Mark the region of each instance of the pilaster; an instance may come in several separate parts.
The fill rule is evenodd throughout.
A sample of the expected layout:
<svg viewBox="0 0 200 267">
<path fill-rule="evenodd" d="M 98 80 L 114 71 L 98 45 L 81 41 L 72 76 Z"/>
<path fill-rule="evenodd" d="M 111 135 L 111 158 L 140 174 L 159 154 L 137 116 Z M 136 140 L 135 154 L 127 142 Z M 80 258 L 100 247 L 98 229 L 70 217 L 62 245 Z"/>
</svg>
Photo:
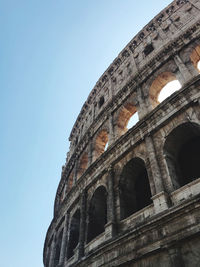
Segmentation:
<svg viewBox="0 0 200 267">
<path fill-rule="evenodd" d="M 109 145 L 113 143 L 115 139 L 114 130 L 113 115 L 111 112 L 109 115 Z"/>
<path fill-rule="evenodd" d="M 89 163 L 89 167 L 92 163 L 93 157 L 92 156 L 93 152 L 92 154 L 93 147 L 92 138 L 90 138 L 89 143 L 89 151 L 88 155 Z"/>
<path fill-rule="evenodd" d="M 159 167 L 156 156 L 155 151 L 153 140 L 151 136 L 147 136 L 145 139 L 146 147 L 151 170 L 155 187 L 155 191 L 156 193 L 152 198 L 154 204 L 154 208 L 156 213 L 162 212 L 164 210 L 168 208 L 167 192 L 164 192 L 164 188 L 161 176 L 160 168 Z"/>
<path fill-rule="evenodd" d="M 84 256 L 84 250 L 85 240 L 86 224 L 86 192 L 84 189 L 81 194 L 80 205 L 81 214 L 80 217 L 80 231 L 79 240 L 79 251 L 78 255 L 79 259 Z"/>
<path fill-rule="evenodd" d="M 111 238 L 111 237 L 115 236 L 116 232 L 116 218 L 114 200 L 114 171 L 112 166 L 110 166 L 108 170 L 108 193 L 107 210 L 107 223 L 105 226 L 105 234 L 107 238 Z"/>
<path fill-rule="evenodd" d="M 190 80 L 192 78 L 192 74 L 189 72 L 188 68 L 187 68 L 182 60 L 178 54 L 177 54 L 175 55 L 174 56 L 174 60 L 181 74 L 182 80 L 180 82 L 183 84 Z"/>
<path fill-rule="evenodd" d="M 59 261 L 59 265 L 60 267 L 63 266 L 65 258 L 66 252 L 67 236 L 67 229 L 68 215 L 65 216 L 64 227 L 62 239 L 61 246 L 61 248 Z"/>
</svg>

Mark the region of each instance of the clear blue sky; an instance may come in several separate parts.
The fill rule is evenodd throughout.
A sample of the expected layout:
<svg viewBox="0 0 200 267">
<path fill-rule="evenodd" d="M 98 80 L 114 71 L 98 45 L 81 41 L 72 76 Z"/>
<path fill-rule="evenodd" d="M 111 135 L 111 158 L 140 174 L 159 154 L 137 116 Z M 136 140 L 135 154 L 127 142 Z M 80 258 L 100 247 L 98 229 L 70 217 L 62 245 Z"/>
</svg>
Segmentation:
<svg viewBox="0 0 200 267">
<path fill-rule="evenodd" d="M 137 32 L 162 9 L 172 1 L 166 0 L 145 0 L 141 1 L 131 0 L 87 0 L 83 1 L 53 0 L 0 0 L 0 133 L 0 210 L 1 214 L 0 225 L 0 267 L 43 267 L 42 258 L 44 239 L 53 214 L 53 204 L 58 183 L 60 179 L 61 167 L 65 162 L 66 154 L 68 150 L 68 136 L 82 105 L 98 79 L 112 61 Z"/>
</svg>

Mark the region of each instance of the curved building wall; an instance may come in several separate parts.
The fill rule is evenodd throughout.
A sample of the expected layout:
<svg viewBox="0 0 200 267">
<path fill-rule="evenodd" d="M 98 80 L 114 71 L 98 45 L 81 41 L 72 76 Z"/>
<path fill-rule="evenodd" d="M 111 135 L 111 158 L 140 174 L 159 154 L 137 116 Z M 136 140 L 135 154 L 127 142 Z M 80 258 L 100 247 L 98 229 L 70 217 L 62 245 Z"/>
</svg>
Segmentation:
<svg viewBox="0 0 200 267">
<path fill-rule="evenodd" d="M 198 65 L 200 58 L 200 0 L 178 0 L 173 2 L 161 12 L 131 40 L 100 78 L 83 106 L 70 134 L 70 147 L 55 198 L 54 216 L 47 233 L 44 248 L 44 267 L 65 266 L 137 266 L 157 266 L 197 266 L 200 261 L 200 254 L 194 251 L 199 251 L 200 241 L 198 241 L 200 212 L 199 208 L 200 190 L 200 79 Z M 161 102 L 158 96 L 171 81 L 178 81 L 181 88 Z M 129 122 L 131 118 L 135 119 L 131 128 Z"/>
</svg>

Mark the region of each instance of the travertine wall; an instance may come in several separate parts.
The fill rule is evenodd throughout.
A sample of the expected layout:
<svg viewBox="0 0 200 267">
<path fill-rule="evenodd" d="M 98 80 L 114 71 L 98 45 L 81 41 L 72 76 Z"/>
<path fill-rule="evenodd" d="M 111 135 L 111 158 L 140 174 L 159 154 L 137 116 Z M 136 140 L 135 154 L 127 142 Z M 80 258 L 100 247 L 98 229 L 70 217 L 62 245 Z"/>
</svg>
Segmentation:
<svg viewBox="0 0 200 267">
<path fill-rule="evenodd" d="M 200 245 L 198 240 L 200 225 L 200 169 L 198 162 L 200 162 L 200 78 L 197 64 L 200 60 L 200 0 L 178 0 L 173 2 L 160 13 L 133 38 L 100 78 L 81 110 L 70 135 L 71 144 L 56 195 L 53 219 L 47 233 L 44 249 L 44 267 L 65 266 L 191 266 L 200 266 Z M 172 80 L 178 80 L 182 87 L 159 104 L 158 96 L 163 87 Z M 128 120 L 137 113 L 139 118 L 133 127 L 127 129 Z"/>
</svg>

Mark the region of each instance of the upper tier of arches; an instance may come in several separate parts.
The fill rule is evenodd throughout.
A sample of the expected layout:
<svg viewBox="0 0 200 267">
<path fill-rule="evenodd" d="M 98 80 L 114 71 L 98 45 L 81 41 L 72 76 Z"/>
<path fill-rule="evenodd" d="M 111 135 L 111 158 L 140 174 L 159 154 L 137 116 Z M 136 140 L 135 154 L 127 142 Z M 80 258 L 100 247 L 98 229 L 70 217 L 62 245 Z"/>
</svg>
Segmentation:
<svg viewBox="0 0 200 267">
<path fill-rule="evenodd" d="M 50 233 L 67 206 L 71 215 L 69 223 L 71 231 L 69 238 L 68 259 L 73 256 L 78 247 L 78 238 L 81 219 L 80 208 L 76 207 L 82 190 L 89 190 L 93 186 L 95 187 L 88 202 L 89 213 L 87 215 L 87 226 L 91 231 L 86 234 L 86 240 L 88 244 L 101 234 L 110 217 L 109 211 L 111 207 L 106 205 L 109 201 L 110 190 L 107 186 L 103 187 L 100 181 L 104 178 L 108 181 L 109 164 L 117 164 L 115 171 L 119 171 L 116 190 L 119 195 L 115 204 L 119 214 L 118 221 L 122 221 L 152 205 L 152 199 L 156 210 L 155 194 L 166 190 L 175 204 L 178 198 L 172 196 L 174 191 L 178 197 L 178 190 L 200 178 L 198 161 L 199 157 L 199 114 L 186 108 L 197 105 L 199 100 L 192 97 L 198 93 L 199 87 L 195 88 L 200 70 L 200 23 L 196 15 L 200 6 L 199 1 L 194 0 L 188 1 L 180 0 L 174 1 L 148 24 L 126 47 L 106 71 L 90 94 L 80 113 L 70 136 L 71 145 L 66 164 L 63 168 L 55 202 L 55 212 L 53 221 L 48 232 Z M 55 261 L 58 262 L 60 246 L 57 241 Z M 102 218 L 100 228 L 95 220 L 96 215 Z M 156 141 L 152 145 L 148 138 L 153 134 Z M 167 88 L 174 82 L 177 87 L 172 89 Z M 152 162 L 147 152 L 156 157 Z M 133 155 L 124 160 L 128 152 Z M 184 13 L 184 25 L 182 19 L 180 13 Z M 57 234 L 56 238 L 60 239 L 62 232 Z M 158 136 L 154 133 L 158 130 L 159 132 Z M 181 118 L 177 117 L 184 112 Z M 155 161 L 160 163 L 156 166 Z M 179 110 L 177 103 L 181 106 Z M 134 173 L 132 177 L 129 172 Z M 141 196 L 135 192 L 140 192 Z"/>
<path fill-rule="evenodd" d="M 188 21 L 188 25 L 186 22 L 185 30 L 195 23 L 195 15 L 197 11 L 196 4 L 196 0 L 193 1 L 175 1 L 151 21 L 125 48 L 112 65 L 120 60 L 118 67 L 111 72 L 111 65 L 106 72 L 108 79 L 101 80 L 92 92 L 89 97 L 87 108 L 84 106 L 77 120 L 79 126 L 74 128 L 70 137 L 71 145 L 66 164 L 63 169 L 61 182 L 59 186 L 57 195 L 61 202 L 67 193 L 93 162 L 106 152 L 113 143 L 146 116 L 171 94 L 175 93 L 179 90 L 193 77 L 199 75 L 200 47 L 199 41 L 190 42 L 186 45 L 183 39 L 183 31 L 179 30 L 179 27 L 171 31 L 176 23 L 176 26 L 181 25 L 181 17 L 177 18 L 175 17 L 180 11 L 185 13 L 184 20 Z M 143 37 L 134 48 L 131 46 L 142 32 L 145 33 Z M 159 26 L 159 31 L 156 27 L 149 31 L 146 29 L 152 24 Z M 146 49 L 147 38 L 154 49 Z M 170 41 L 165 44 L 162 38 L 166 35 Z M 164 14 L 159 23 L 158 20 L 160 14 Z M 166 27 L 162 26 L 171 21 L 169 25 Z M 177 87 L 169 88 L 173 83 Z M 156 31 L 157 38 L 153 38 Z M 95 97 L 90 99 L 91 94 Z M 170 20 L 173 16 L 174 20 Z M 126 58 L 122 59 L 126 54 Z"/>
<path fill-rule="evenodd" d="M 176 38 L 176 36 L 182 34 L 183 26 L 182 18 L 179 13 L 185 11 L 184 23 L 187 19 L 190 24 L 191 16 L 195 17 L 198 13 L 198 5 L 195 0 L 187 1 L 189 0 L 174 1 L 161 12 L 134 37 L 122 51 L 100 78 L 89 95 L 87 100 L 83 106 L 79 115 L 72 129 L 69 139 L 71 144 L 70 150 L 75 148 L 77 144 L 81 140 L 95 120 L 113 98 L 133 77 L 138 75 L 138 71 L 142 71 L 145 67 L 145 65 L 150 63 L 155 56 L 163 47 L 167 48 L 167 46 L 171 40 Z"/>
<path fill-rule="evenodd" d="M 145 85 L 143 89 L 147 96 L 142 106 L 141 102 L 140 105 L 135 101 L 135 94 L 123 102 L 115 113 L 112 117 L 112 121 L 110 123 L 109 119 L 106 119 L 102 126 L 98 129 L 91 140 L 89 145 L 87 145 L 82 154 L 77 161 L 77 165 L 78 167 L 76 171 L 71 170 L 71 174 L 72 173 L 68 182 L 68 189 L 71 188 L 74 183 L 71 182 L 71 179 L 75 180 L 79 179 L 84 172 L 90 165 L 90 164 L 96 160 L 107 150 L 114 140 L 116 140 L 121 136 L 125 134 L 129 129 L 136 125 L 140 118 L 144 116 L 143 113 L 146 112 L 147 113 L 157 107 L 160 103 L 166 99 L 171 95 L 181 89 L 182 85 L 185 81 L 184 80 L 181 72 L 177 67 L 175 68 L 175 64 L 171 59 L 171 64 L 166 64 L 149 79 Z M 191 60 L 190 63 L 193 64 L 194 72 L 198 73 L 198 63 L 200 60 L 200 56 L 197 60 L 196 58 L 195 65 L 192 59 L 194 52 L 199 48 L 198 44 L 188 55 L 188 59 Z M 145 111 L 144 105 L 148 106 Z"/>
</svg>

